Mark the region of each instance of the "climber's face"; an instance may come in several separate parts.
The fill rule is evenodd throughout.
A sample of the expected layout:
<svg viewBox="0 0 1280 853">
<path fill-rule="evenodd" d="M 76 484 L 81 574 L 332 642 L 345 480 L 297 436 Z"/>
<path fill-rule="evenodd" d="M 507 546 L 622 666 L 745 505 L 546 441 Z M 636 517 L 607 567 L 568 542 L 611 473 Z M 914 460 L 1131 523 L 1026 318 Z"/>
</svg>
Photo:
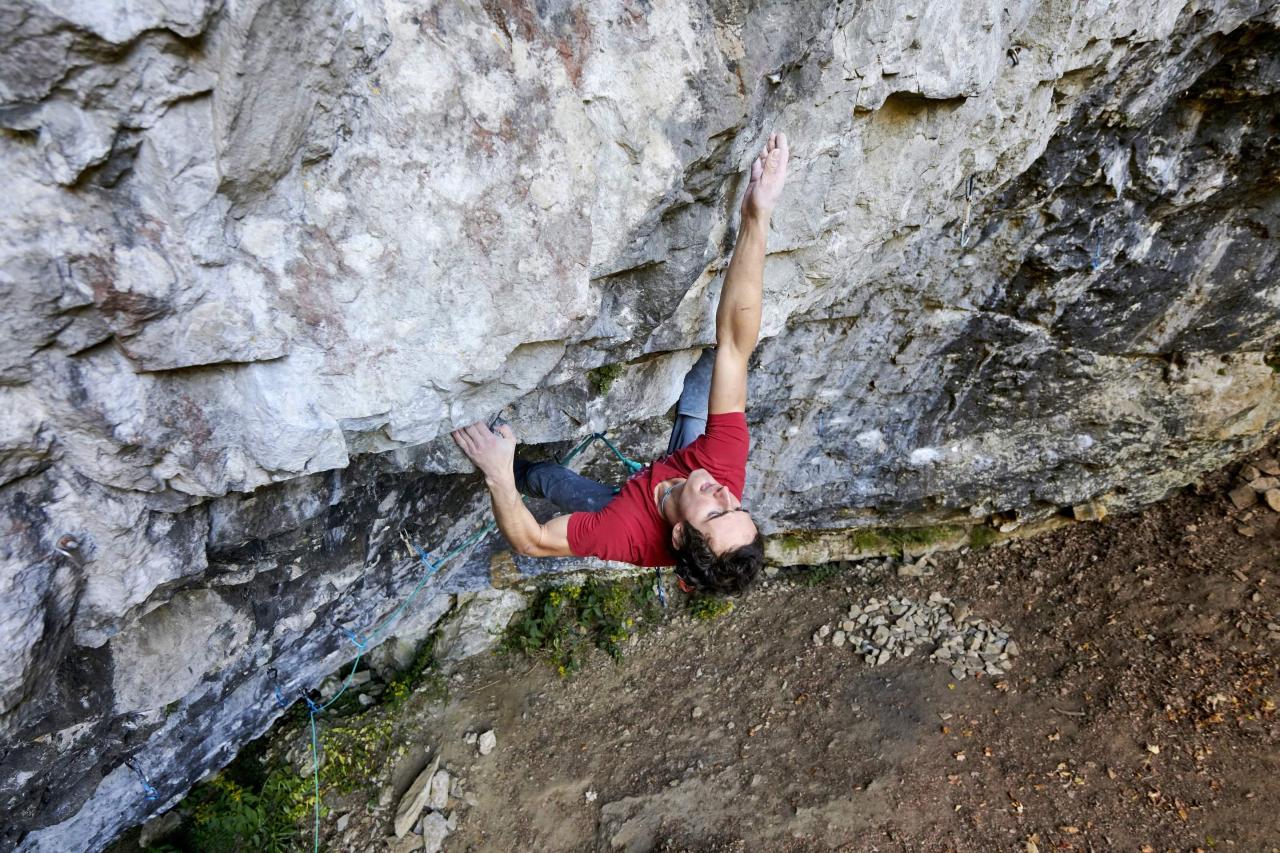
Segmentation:
<svg viewBox="0 0 1280 853">
<path fill-rule="evenodd" d="M 696 469 L 690 473 L 679 495 L 679 512 L 682 519 L 701 533 L 714 553 L 718 555 L 746 545 L 753 541 L 759 531 L 748 512 L 741 507 L 741 503 L 726 486 L 718 482 L 704 469 Z"/>
</svg>

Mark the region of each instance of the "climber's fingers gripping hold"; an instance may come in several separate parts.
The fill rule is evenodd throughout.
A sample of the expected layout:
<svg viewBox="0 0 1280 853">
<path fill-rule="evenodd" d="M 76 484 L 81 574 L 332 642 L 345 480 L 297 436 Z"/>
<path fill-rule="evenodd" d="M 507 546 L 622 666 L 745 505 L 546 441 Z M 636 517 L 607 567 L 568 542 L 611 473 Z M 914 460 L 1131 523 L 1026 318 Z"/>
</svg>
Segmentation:
<svg viewBox="0 0 1280 853">
<path fill-rule="evenodd" d="M 506 476 L 512 476 L 514 455 L 517 442 L 516 435 L 509 425 L 503 424 L 492 432 L 484 421 L 479 421 L 450 433 L 455 442 L 482 473 L 490 480 Z"/>
<path fill-rule="evenodd" d="M 785 183 L 788 163 L 790 159 L 789 143 L 785 134 L 781 131 L 770 134 L 765 146 L 751 165 L 750 178 L 741 207 L 742 215 L 768 219 L 779 200 Z"/>
</svg>

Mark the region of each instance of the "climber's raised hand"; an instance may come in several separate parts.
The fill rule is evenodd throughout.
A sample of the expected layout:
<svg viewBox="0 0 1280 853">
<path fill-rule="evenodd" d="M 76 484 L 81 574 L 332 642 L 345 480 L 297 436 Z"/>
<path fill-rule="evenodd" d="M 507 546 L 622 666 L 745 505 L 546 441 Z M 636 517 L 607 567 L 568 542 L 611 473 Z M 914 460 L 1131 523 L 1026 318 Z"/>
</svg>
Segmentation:
<svg viewBox="0 0 1280 853">
<path fill-rule="evenodd" d="M 767 221 L 780 197 L 785 183 L 790 153 L 788 141 L 784 132 L 773 132 L 769 137 L 764 148 L 753 162 L 748 186 L 741 207 L 742 216 Z"/>
<path fill-rule="evenodd" d="M 479 421 L 465 427 L 455 430 L 451 434 L 455 442 L 485 476 L 487 480 L 492 482 L 514 477 L 513 466 L 517 437 L 509 425 L 503 424 L 492 431 L 484 421 Z"/>
</svg>

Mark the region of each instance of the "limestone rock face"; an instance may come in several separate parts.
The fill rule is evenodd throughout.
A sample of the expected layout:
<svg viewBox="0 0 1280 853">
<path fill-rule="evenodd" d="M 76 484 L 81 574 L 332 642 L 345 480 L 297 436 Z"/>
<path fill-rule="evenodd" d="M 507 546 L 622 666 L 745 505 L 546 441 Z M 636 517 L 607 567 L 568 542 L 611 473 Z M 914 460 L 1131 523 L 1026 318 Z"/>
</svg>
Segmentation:
<svg viewBox="0 0 1280 853">
<path fill-rule="evenodd" d="M 638 459 L 658 454 L 684 372 L 714 335 L 714 308 L 733 241 L 744 169 L 774 128 L 792 138 L 792 176 L 770 232 L 762 341 L 752 361 L 749 414 L 754 446 L 745 497 L 767 533 L 964 522 L 1016 525 L 1088 504 L 1113 514 L 1157 498 L 1264 441 L 1280 421 L 1280 191 L 1275 180 L 1280 94 L 1280 10 L 1274 0 L 1153 0 L 1097 5 L 1025 0 L 709 3 L 686 0 L 402 3 L 397 0 L 174 0 L 115 3 L 14 1 L 0 11 L 0 292 L 5 302 L 0 339 L 0 629 L 0 850 L 93 850 L 169 805 L 279 715 L 276 691 L 290 702 L 356 653 L 354 644 L 417 588 L 402 621 L 372 637 L 421 636 L 460 595 L 582 562 L 513 560 L 491 534 L 434 574 L 399 534 L 440 558 L 485 522 L 488 498 L 447 431 L 502 410 L 536 454 L 558 453 L 600 428 Z M 605 454 L 585 458 L 596 476 L 619 476 Z"/>
</svg>

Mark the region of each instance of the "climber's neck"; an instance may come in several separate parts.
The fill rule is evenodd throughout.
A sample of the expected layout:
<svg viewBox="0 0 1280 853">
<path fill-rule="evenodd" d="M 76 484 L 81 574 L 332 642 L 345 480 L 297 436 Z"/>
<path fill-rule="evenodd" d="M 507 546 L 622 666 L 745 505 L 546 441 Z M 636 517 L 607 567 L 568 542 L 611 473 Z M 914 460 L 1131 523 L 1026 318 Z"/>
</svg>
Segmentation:
<svg viewBox="0 0 1280 853">
<path fill-rule="evenodd" d="M 660 482 L 654 486 L 653 498 L 660 514 L 664 520 L 674 527 L 680 520 L 678 512 L 680 493 L 686 481 L 686 478 L 672 478 Z"/>
</svg>

